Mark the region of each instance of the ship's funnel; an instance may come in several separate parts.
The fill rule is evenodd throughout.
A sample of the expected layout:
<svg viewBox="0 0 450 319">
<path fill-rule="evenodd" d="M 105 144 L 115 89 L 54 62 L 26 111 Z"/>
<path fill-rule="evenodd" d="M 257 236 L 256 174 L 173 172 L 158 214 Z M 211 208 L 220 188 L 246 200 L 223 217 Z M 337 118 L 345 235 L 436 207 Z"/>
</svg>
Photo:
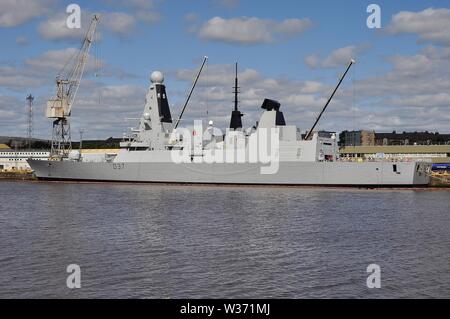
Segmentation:
<svg viewBox="0 0 450 319">
<path fill-rule="evenodd" d="M 285 126 L 286 124 L 285 119 L 283 114 L 280 110 L 281 105 L 280 102 L 273 100 L 269 99 L 265 99 L 261 107 L 265 110 L 268 111 L 275 111 L 275 125 L 278 126 Z"/>
<path fill-rule="evenodd" d="M 242 118 L 243 114 L 238 110 L 239 111 L 232 111 L 232 114 L 230 124 L 230 129 L 234 130 L 241 129 L 242 127 Z"/>
</svg>

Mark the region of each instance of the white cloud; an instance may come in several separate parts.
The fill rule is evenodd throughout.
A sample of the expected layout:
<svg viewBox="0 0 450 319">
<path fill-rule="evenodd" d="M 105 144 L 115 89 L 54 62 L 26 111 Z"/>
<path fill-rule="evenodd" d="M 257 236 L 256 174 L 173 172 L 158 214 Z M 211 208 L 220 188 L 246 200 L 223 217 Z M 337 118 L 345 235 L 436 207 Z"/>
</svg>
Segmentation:
<svg viewBox="0 0 450 319">
<path fill-rule="evenodd" d="M 140 101 L 144 101 L 144 96 L 145 98 L 146 91 L 143 87 L 134 85 L 110 85 L 108 86 L 98 87 L 100 88 L 96 89 L 95 94 L 99 94 L 103 99 L 107 99 L 108 101 L 113 100 L 118 101 L 125 104 L 131 98 L 136 98 L 140 100 Z"/>
<path fill-rule="evenodd" d="M 380 131 L 420 130 L 439 131 L 446 134 L 450 131 L 448 110 L 450 106 L 450 49 L 430 46 L 411 56 L 395 55 L 386 59 L 392 66 L 391 70 L 381 75 L 358 80 L 354 88 L 355 94 L 353 105 L 352 86 L 350 79 L 345 81 L 319 124 L 319 129 L 335 130 L 354 129 L 374 129 Z M 288 123 L 297 125 L 304 131 L 310 128 L 315 118 L 331 92 L 338 79 L 327 81 L 294 79 L 283 77 L 269 77 L 254 69 L 241 67 L 239 75 L 241 89 L 240 100 L 241 110 L 246 114 L 243 121 L 246 127 L 253 125 L 259 118 L 264 97 L 279 100 Z M 106 85 L 94 82 L 95 78 L 88 77 L 82 83 L 74 109 L 71 125 L 74 133 L 81 127 L 88 128 L 85 138 L 103 138 L 111 136 L 119 137 L 131 127 L 136 125 L 136 121 L 126 122 L 123 118 L 135 118 L 141 115 L 145 99 L 147 80 L 143 80 L 142 85 Z M 193 119 L 213 119 L 218 126 L 223 128 L 228 126 L 233 105 L 232 87 L 234 83 L 234 65 L 207 65 L 186 113 L 184 123 L 192 124 Z M 71 51 L 49 51 L 26 61 L 19 71 L 12 66 L 0 66 L 0 80 L 19 74 L 22 78 L 14 79 L 18 82 L 29 80 L 44 80 L 50 89 L 53 84 L 54 73 Z M 25 129 L 24 100 L 2 97 L 0 93 L 0 135 L 11 132 L 15 135 L 24 135 Z M 173 83 L 175 76 L 177 86 L 168 85 L 167 90 L 173 117 L 177 117 L 197 70 L 196 68 L 175 71 L 167 74 L 167 83 Z M 36 121 L 36 127 L 45 138 L 50 136 L 51 121 L 45 120 L 42 111 Z M 36 105 L 43 105 L 47 96 L 36 97 Z M 312 70 L 306 78 L 312 78 L 316 72 Z M 48 62 L 56 60 L 55 67 Z"/>
<path fill-rule="evenodd" d="M 431 106 L 440 108 L 441 107 L 450 108 L 450 93 L 437 93 L 435 94 L 431 94 L 413 95 L 408 97 L 396 98 L 391 100 L 392 103 L 396 105 L 419 108 L 427 108 Z"/>
<path fill-rule="evenodd" d="M 137 20 L 147 23 L 152 24 L 157 22 L 161 20 L 161 14 L 155 8 L 157 3 L 162 0 L 102 0 L 107 3 L 107 5 L 113 9 L 126 9 L 126 13 L 119 11 L 115 13 L 124 13 L 135 18 Z"/>
<path fill-rule="evenodd" d="M 437 130 L 448 133 L 450 129 L 448 110 L 450 106 L 450 62 L 448 58 L 449 50 L 444 48 L 439 49 L 430 45 L 414 55 L 408 56 L 395 55 L 387 59 L 392 65 L 392 69 L 384 75 L 370 77 L 357 82 L 355 87 L 357 103 L 362 106 L 368 112 L 360 119 L 365 128 L 383 130 L 427 130 L 432 131 Z"/>
<path fill-rule="evenodd" d="M 20 74 L 10 75 L 6 75 L 0 74 L 0 86 L 14 90 L 16 90 L 26 88 L 34 88 L 42 86 L 44 83 L 43 79 L 39 78 L 35 78 Z"/>
<path fill-rule="evenodd" d="M 129 128 L 136 125 L 136 121 L 126 123 L 125 118 L 134 118 L 140 115 L 144 105 L 146 88 L 132 85 L 111 85 L 103 86 L 88 80 L 83 82 L 76 99 L 70 121 L 71 121 L 72 138 L 75 140 L 78 136 L 77 132 L 81 128 L 86 129 L 85 138 L 106 138 L 112 136 L 121 137 L 123 132 L 128 131 Z M 22 99 L 12 96 L 4 95 L 0 94 L 0 135 L 17 136 L 24 136 L 26 131 L 26 108 L 25 93 Z M 34 136 L 49 139 L 51 135 L 51 120 L 45 118 L 43 105 L 48 96 L 35 95 Z"/>
<path fill-rule="evenodd" d="M 9 118 L 13 118 L 15 116 L 15 112 L 11 111 L 0 110 L 0 118 L 6 119 Z"/>
<path fill-rule="evenodd" d="M 312 55 L 308 55 L 305 59 L 305 63 L 311 68 L 316 68 L 320 65 L 321 61 L 320 56 L 317 54 L 310 54 Z"/>
<path fill-rule="evenodd" d="M 152 24 L 161 20 L 161 14 L 154 9 L 156 1 L 150 0 L 126 0 L 124 5 L 131 7 L 135 9 L 134 16 L 141 21 Z"/>
<path fill-rule="evenodd" d="M 197 33 L 199 37 L 206 40 L 221 41 L 231 43 L 236 43 L 244 45 L 249 45 L 263 43 L 270 43 L 275 41 L 282 37 L 292 36 L 306 31 L 311 25 L 310 19 L 289 19 L 279 22 L 268 19 L 262 19 L 254 17 L 241 17 L 226 19 L 219 17 L 214 17 L 201 26 Z"/>
<path fill-rule="evenodd" d="M 345 82 L 333 100 L 319 125 L 319 129 L 335 130 L 354 129 L 374 129 L 379 131 L 406 130 L 438 130 L 443 133 L 449 131 L 449 116 L 445 115 L 450 105 L 450 83 L 448 73 L 450 62 L 445 60 L 447 52 L 430 47 L 417 55 L 423 55 L 435 64 L 432 69 L 415 77 L 406 68 L 401 56 L 389 60 L 393 66 L 391 71 L 380 77 L 371 77 L 359 82 L 356 86 L 356 105 L 352 103 L 352 87 L 349 81 Z M 268 77 L 255 70 L 247 68 L 242 70 L 239 75 L 241 89 L 240 100 L 241 110 L 245 113 L 244 122 L 245 128 L 253 125 L 259 118 L 261 111 L 260 107 L 264 98 L 272 98 L 280 101 L 288 124 L 297 124 L 303 131 L 308 130 L 334 87 L 335 81 L 328 82 L 295 80 L 282 77 Z M 85 79 L 79 92 L 71 122 L 73 133 L 82 127 L 87 129 L 86 138 L 105 138 L 111 136 L 119 137 L 130 128 L 136 125 L 136 121 L 126 122 L 124 118 L 135 118 L 140 116 L 143 108 L 146 90 L 145 85 L 102 85 Z M 228 126 L 233 105 L 233 95 L 230 88 L 233 84 L 234 70 L 233 65 L 209 65 L 203 74 L 200 85 L 195 92 L 185 116 L 183 125 L 191 125 L 193 119 L 213 119 L 218 126 L 223 128 Z M 172 74 L 185 85 L 185 90 L 176 89 L 172 86 L 167 87 L 173 118 L 177 116 L 197 68 L 181 70 Z M 12 132 L 23 135 L 25 130 L 9 124 L 13 118 L 16 126 L 24 106 L 24 101 L 4 100 L 0 99 L 0 113 L 7 115 L 9 120 L 0 119 L 0 125 L 7 122 Z M 51 123 L 41 118 L 38 126 L 45 137 L 49 136 Z M 405 72 L 396 71 L 401 66 Z M 24 117 L 21 122 L 27 123 Z"/>
<path fill-rule="evenodd" d="M 229 85 L 234 83 L 235 71 L 234 66 L 230 65 L 225 65 L 209 64 L 199 81 L 199 85 L 208 86 L 212 85 L 214 86 Z M 256 70 L 250 69 L 246 69 L 239 72 L 239 79 L 242 84 L 245 84 L 254 81 L 258 80 L 262 77 Z M 192 81 L 198 72 L 198 70 L 188 69 L 181 69 L 176 72 L 176 78 L 179 80 L 188 81 Z"/>
<path fill-rule="evenodd" d="M 61 71 L 65 67 L 66 73 L 73 64 L 69 62 L 75 62 L 74 57 L 79 53 L 79 49 L 73 48 L 67 48 L 65 49 L 57 50 L 53 50 L 47 51 L 37 57 L 25 60 L 25 66 L 31 70 L 36 73 L 49 71 L 56 76 L 56 72 Z M 103 65 L 103 61 L 96 61 L 90 57 L 85 68 L 85 72 L 90 72 Z"/>
<path fill-rule="evenodd" d="M 117 137 L 121 137 L 123 132 L 128 132 L 130 128 L 137 125 L 137 120 L 126 121 L 126 118 L 135 118 L 140 116 L 144 106 L 146 90 L 145 88 L 137 85 L 98 85 L 86 83 L 80 90 L 74 106 L 71 121 L 72 130 L 76 132 L 80 128 L 86 129 L 86 138 L 106 138 L 112 136 Z"/>
<path fill-rule="evenodd" d="M 350 80 L 345 81 L 337 93 L 320 123 L 318 128 L 330 130 L 359 129 L 372 129 L 380 131 L 405 130 L 422 130 L 450 132 L 448 109 L 450 109 L 450 62 L 450 50 L 429 46 L 414 56 L 394 56 L 386 58 L 392 65 L 392 70 L 380 76 L 371 76 L 357 81 L 353 87 Z M 303 131 L 309 128 L 337 82 L 338 78 L 331 82 L 294 80 L 285 78 L 275 78 L 267 77 L 252 69 L 244 69 L 239 75 L 241 89 L 240 100 L 241 110 L 245 113 L 244 124 L 247 127 L 253 124 L 260 117 L 260 106 L 265 97 L 280 101 L 288 123 L 298 125 Z M 194 95 L 184 121 L 191 123 L 193 119 L 206 118 L 206 109 L 209 109 L 209 118 L 213 119 L 221 128 L 228 125 L 232 104 L 232 94 L 230 88 L 233 83 L 234 71 L 232 66 L 220 65 L 213 65 L 214 71 L 206 71 L 202 77 L 206 78 L 206 73 L 219 74 L 209 81 L 209 86 L 204 86 L 208 81 L 204 80 Z M 182 70 L 176 73 L 178 78 L 190 84 L 196 70 Z M 183 102 L 184 94 L 180 98 Z M 426 67 L 419 65 L 424 63 Z"/>
<path fill-rule="evenodd" d="M 429 8 L 419 12 L 402 11 L 393 16 L 390 24 L 387 29 L 391 34 L 416 34 L 421 42 L 430 42 L 434 44 L 449 46 L 450 44 L 450 9 L 443 8 L 439 9 Z"/>
<path fill-rule="evenodd" d="M 22 91 L 26 88 L 37 88 L 47 86 L 54 84 L 54 79 L 59 72 L 67 73 L 73 67 L 74 59 L 80 49 L 73 48 L 66 48 L 66 49 L 46 51 L 37 56 L 26 59 L 22 64 L 14 65 L 8 65 L 0 66 L 0 85 L 5 88 L 16 91 Z M 91 77 L 97 78 L 95 74 L 100 73 L 101 78 L 113 78 L 124 79 L 135 78 L 136 76 L 125 71 L 118 67 L 113 66 L 100 59 L 97 59 L 91 54 L 85 67 L 84 82 Z"/>
<path fill-rule="evenodd" d="M 381 96 L 386 95 L 402 95 L 407 96 L 427 94 L 439 94 L 445 92 L 450 92 L 450 61 L 448 58 L 448 50 L 430 46 L 425 48 L 415 55 L 405 56 L 398 55 L 389 57 L 387 59 L 392 65 L 392 70 L 381 76 L 372 77 L 359 81 L 358 88 L 364 91 L 363 93 L 367 95 Z"/>
<path fill-rule="evenodd" d="M 136 24 L 136 18 L 129 14 L 121 12 L 115 12 L 102 15 L 102 24 L 110 31 L 121 36 L 125 36 L 130 34 L 134 31 Z"/>
<path fill-rule="evenodd" d="M 67 15 L 63 13 L 51 15 L 44 21 L 39 24 L 38 29 L 39 34 L 44 38 L 48 40 L 53 40 L 57 41 L 62 40 L 74 40 L 81 41 L 86 33 L 87 29 L 91 22 L 92 14 L 85 12 L 82 16 L 82 27 L 79 29 L 69 29 L 66 24 Z M 135 29 L 138 18 L 130 14 L 121 12 L 108 12 L 100 15 L 100 22 L 97 31 L 98 35 L 103 30 L 110 32 L 121 37 L 131 35 Z M 140 19 L 148 21 L 152 20 L 155 21 L 159 18 L 144 13 L 137 14 Z"/>
<path fill-rule="evenodd" d="M 18 68 L 11 66 L 0 66 L 0 86 L 7 89 L 16 90 L 20 90 L 24 88 L 30 87 L 34 88 L 43 85 L 44 81 L 42 76 L 40 77 L 31 75 L 30 70 L 26 70 L 22 68 Z"/>
<path fill-rule="evenodd" d="M 306 31 L 311 25 L 311 23 L 309 19 L 285 19 L 280 23 L 276 23 L 274 24 L 275 30 L 279 33 L 289 35 L 293 35 Z"/>
<path fill-rule="evenodd" d="M 80 42 L 85 33 L 87 20 L 83 19 L 82 24 L 82 28 L 78 29 L 72 29 L 68 28 L 66 22 L 68 16 L 64 13 L 60 13 L 51 15 L 45 20 L 39 24 L 38 28 L 38 32 L 44 39 L 51 40 L 61 40 L 76 39 L 80 39 Z M 82 15 L 84 18 L 87 15 Z"/>
<path fill-rule="evenodd" d="M 239 84 L 241 92 L 239 96 L 241 111 L 245 113 L 244 124 L 247 127 L 254 125 L 259 118 L 261 111 L 260 107 L 265 97 L 279 100 L 288 122 L 292 124 L 298 124 L 306 130 L 306 126 L 311 125 L 317 113 L 324 104 L 331 88 L 329 85 L 315 81 L 301 81 L 284 78 L 277 78 L 267 77 L 255 70 L 246 68 L 239 71 Z M 202 76 L 200 83 L 193 97 L 183 123 L 192 123 L 193 119 L 204 119 L 209 108 L 209 116 L 219 127 L 227 127 L 233 105 L 233 96 L 231 88 L 234 83 L 234 65 L 208 65 Z M 179 70 L 176 74 L 177 79 L 186 83 L 187 91 L 197 69 L 190 70 Z M 173 99 L 177 105 L 181 105 L 185 97 L 185 92 L 181 92 Z M 167 89 L 170 95 L 170 88 Z"/>
<path fill-rule="evenodd" d="M 340 48 L 335 50 L 329 54 L 326 58 L 322 59 L 319 54 L 314 54 L 310 55 L 305 58 L 305 63 L 311 68 L 335 68 L 344 66 L 349 64 L 351 59 L 357 59 L 359 55 L 360 55 L 366 52 L 370 49 L 370 45 L 366 44 L 359 45 L 352 45 Z"/>
<path fill-rule="evenodd" d="M 25 94 L 22 100 L 15 96 L 11 96 L 0 94 L 0 135 L 7 136 L 24 136 L 26 127 L 26 107 Z"/>
<path fill-rule="evenodd" d="M 429 71 L 433 66 L 429 63 L 431 62 L 429 57 L 423 54 L 417 54 L 412 56 L 405 56 L 397 55 L 389 57 L 388 56 L 388 60 L 395 66 L 395 71 L 398 75 L 413 76 L 423 75 L 423 73 Z"/>
<path fill-rule="evenodd" d="M 55 2 L 52 0 L 2 0 L 0 3 L 0 27 L 14 27 L 22 24 L 32 19 L 48 12 L 51 6 Z"/>
<path fill-rule="evenodd" d="M 327 88 L 323 83 L 315 81 L 304 81 L 300 87 L 298 88 L 300 93 L 309 94 L 315 94 L 320 92 L 324 92 Z"/>
</svg>

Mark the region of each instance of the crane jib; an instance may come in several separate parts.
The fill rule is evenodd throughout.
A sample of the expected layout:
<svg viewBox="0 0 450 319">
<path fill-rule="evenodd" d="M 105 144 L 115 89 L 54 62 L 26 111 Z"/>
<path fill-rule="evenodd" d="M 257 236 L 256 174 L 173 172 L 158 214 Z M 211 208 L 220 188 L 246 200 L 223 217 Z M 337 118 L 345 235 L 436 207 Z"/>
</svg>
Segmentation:
<svg viewBox="0 0 450 319">
<path fill-rule="evenodd" d="M 56 78 L 56 96 L 48 100 L 47 104 L 46 113 L 46 118 L 54 119 L 53 123 L 52 146 L 51 156 L 60 158 L 67 157 L 71 149 L 71 142 L 69 118 L 71 114 L 71 110 L 77 94 L 89 55 L 89 51 L 93 43 L 96 29 L 100 19 L 99 15 L 94 15 L 90 25 L 82 42 L 81 48 L 78 53 L 71 57 L 66 65 L 70 65 L 73 60 L 73 67 L 69 71 L 62 74 L 58 74 Z"/>
</svg>

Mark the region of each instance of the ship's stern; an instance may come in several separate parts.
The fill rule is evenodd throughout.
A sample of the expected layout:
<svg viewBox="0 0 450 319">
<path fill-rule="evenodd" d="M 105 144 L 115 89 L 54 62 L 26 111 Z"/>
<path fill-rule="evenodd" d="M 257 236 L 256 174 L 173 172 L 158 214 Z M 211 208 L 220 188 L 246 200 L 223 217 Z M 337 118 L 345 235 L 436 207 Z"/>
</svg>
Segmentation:
<svg viewBox="0 0 450 319">
<path fill-rule="evenodd" d="M 425 187 L 429 185 L 430 183 L 430 179 L 431 167 L 432 167 L 431 163 L 423 162 L 416 162 L 415 165 L 413 175 L 413 184 L 417 186 L 421 186 Z"/>
</svg>

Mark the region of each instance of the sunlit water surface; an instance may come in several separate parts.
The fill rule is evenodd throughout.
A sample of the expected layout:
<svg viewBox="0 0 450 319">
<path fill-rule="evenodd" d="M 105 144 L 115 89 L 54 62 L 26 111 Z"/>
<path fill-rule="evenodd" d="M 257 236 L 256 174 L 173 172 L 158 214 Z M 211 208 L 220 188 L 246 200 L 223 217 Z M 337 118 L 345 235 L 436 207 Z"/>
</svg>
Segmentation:
<svg viewBox="0 0 450 319">
<path fill-rule="evenodd" d="M 203 187 L 187 186 L 0 182 L 0 297 L 7 298 L 82 298 L 86 297 L 107 298 L 339 298 L 450 297 L 450 192 L 423 190 L 371 190 L 303 188 Z M 66 285 L 66 266 L 77 263 L 81 268 L 81 289 L 69 290 Z M 366 267 L 373 262 L 381 266 L 381 289 L 368 289 Z"/>
</svg>

